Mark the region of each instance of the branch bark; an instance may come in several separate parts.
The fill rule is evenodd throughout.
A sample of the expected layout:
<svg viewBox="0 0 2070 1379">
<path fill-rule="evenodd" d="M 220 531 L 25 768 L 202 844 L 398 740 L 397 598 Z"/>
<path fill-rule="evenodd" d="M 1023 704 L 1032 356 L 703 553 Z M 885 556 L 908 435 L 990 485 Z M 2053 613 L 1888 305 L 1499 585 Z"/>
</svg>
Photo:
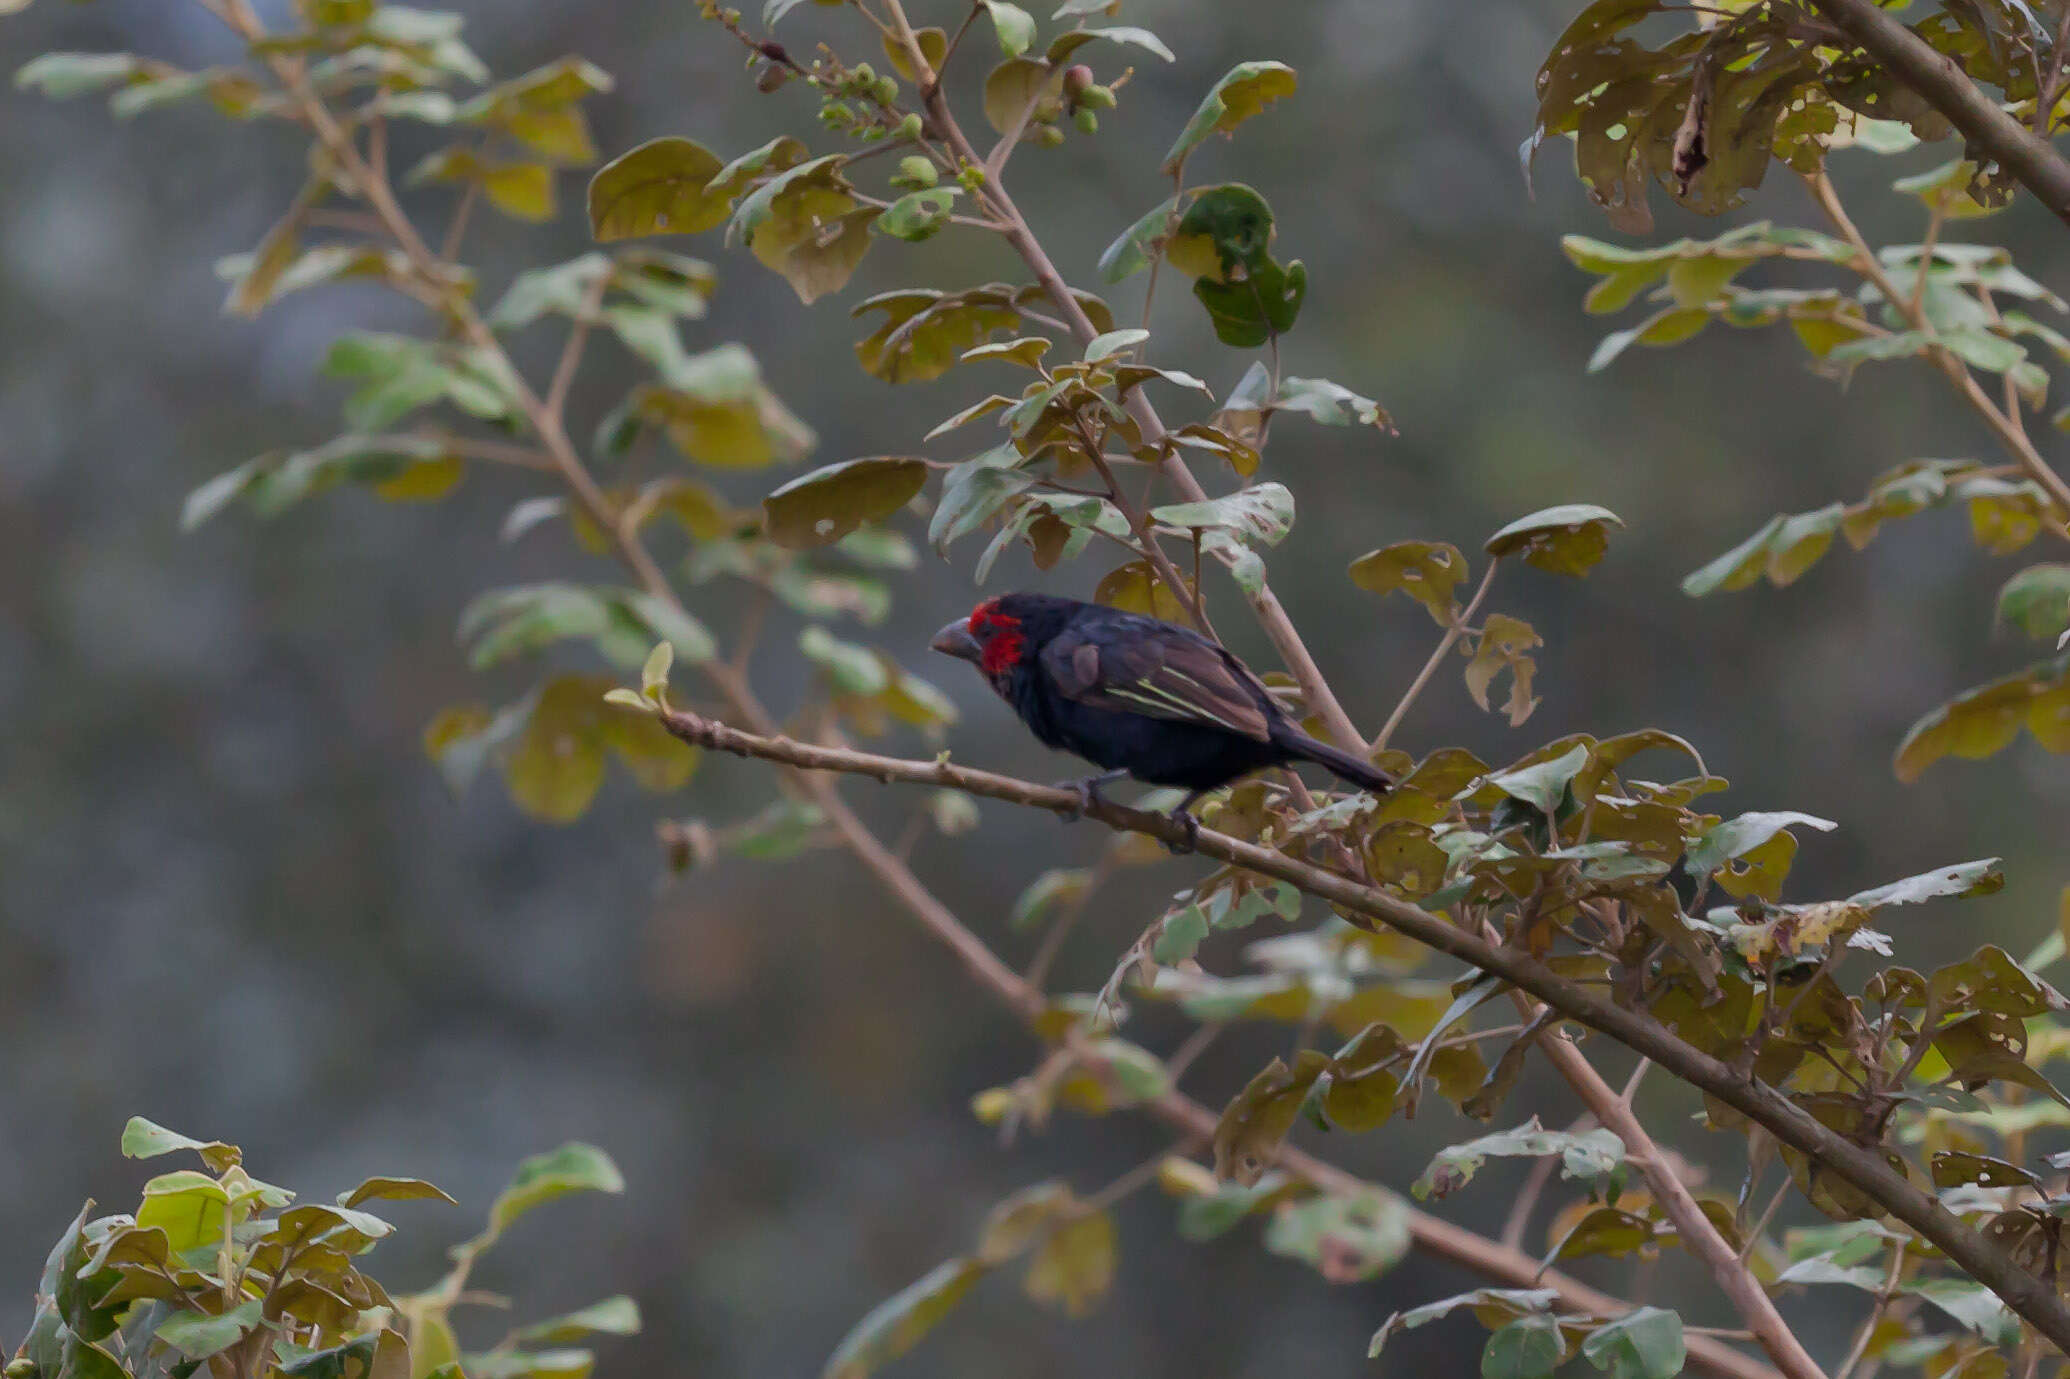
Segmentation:
<svg viewBox="0 0 2070 1379">
<path fill-rule="evenodd" d="M 1815 9 L 1950 121 L 1972 146 L 1991 156 L 2057 216 L 2070 224 L 2070 162 L 2047 141 L 2012 117 L 1945 56 L 1873 0 L 1810 0 Z"/>
<path fill-rule="evenodd" d="M 1618 1006 L 1592 987 L 1562 975 L 1524 952 L 1490 943 L 1398 897 L 1287 855 L 1205 829 L 1192 836 L 1170 817 L 1098 800 L 1084 814 L 1114 828 L 1137 832 L 1183 848 L 1190 840 L 1200 854 L 1278 880 L 1336 906 L 1347 919 L 1370 929 L 1385 927 L 1507 982 L 1577 1023 L 1599 1031 L 1745 1115 L 1867 1196 L 1930 1242 L 2066 1353 L 2070 1353 L 2070 1305 L 2050 1285 L 2026 1271 L 1872 1151 L 1828 1129 L 1777 1089 L 1684 1042 L 1648 1014 Z M 945 756 L 930 762 L 902 759 L 749 734 L 696 714 L 670 709 L 660 716 L 673 735 L 705 747 L 809 770 L 859 774 L 876 780 L 934 786 L 1071 816 L 1082 808 L 1076 792 L 953 764 Z"/>
</svg>

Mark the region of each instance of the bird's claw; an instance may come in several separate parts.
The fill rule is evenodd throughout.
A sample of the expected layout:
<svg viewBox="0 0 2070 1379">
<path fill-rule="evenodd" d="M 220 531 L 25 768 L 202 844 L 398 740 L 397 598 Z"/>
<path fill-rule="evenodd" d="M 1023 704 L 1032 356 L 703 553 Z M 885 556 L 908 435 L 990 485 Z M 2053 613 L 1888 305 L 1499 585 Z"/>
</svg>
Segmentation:
<svg viewBox="0 0 2070 1379">
<path fill-rule="evenodd" d="M 1089 812 L 1095 803 L 1105 803 L 1104 798 L 1100 793 L 1098 777 L 1089 777 L 1060 782 L 1056 788 L 1069 791 L 1076 796 L 1076 805 L 1059 812 L 1060 820 L 1067 824 L 1076 822 Z"/>
<path fill-rule="evenodd" d="M 1182 808 L 1173 812 L 1170 817 L 1181 826 L 1185 835 L 1183 843 L 1176 843 L 1168 840 L 1164 842 L 1165 849 L 1174 856 L 1187 855 L 1196 851 L 1201 827 L 1199 820 L 1189 811 Z"/>
</svg>

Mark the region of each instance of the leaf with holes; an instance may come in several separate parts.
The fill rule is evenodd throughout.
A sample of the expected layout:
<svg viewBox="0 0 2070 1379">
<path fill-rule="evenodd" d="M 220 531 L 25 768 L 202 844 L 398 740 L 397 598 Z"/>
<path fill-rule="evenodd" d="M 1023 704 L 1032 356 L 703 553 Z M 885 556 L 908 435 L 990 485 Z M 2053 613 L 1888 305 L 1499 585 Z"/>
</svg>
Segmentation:
<svg viewBox="0 0 2070 1379">
<path fill-rule="evenodd" d="M 1608 528 L 1624 526 L 1621 519 L 1607 509 L 1587 503 L 1550 507 L 1511 522 L 1488 539 L 1483 549 L 1497 558 L 1518 554 L 1529 564 L 1549 572 L 1582 577 L 1606 554 Z"/>
<path fill-rule="evenodd" d="M 1400 591 L 1424 606 L 1438 626 L 1448 626 L 1458 610 L 1456 588 L 1468 575 L 1467 561 L 1457 548 L 1447 543 L 1409 541 L 1372 551 L 1351 563 L 1348 571 L 1355 586 L 1381 595 Z"/>
</svg>

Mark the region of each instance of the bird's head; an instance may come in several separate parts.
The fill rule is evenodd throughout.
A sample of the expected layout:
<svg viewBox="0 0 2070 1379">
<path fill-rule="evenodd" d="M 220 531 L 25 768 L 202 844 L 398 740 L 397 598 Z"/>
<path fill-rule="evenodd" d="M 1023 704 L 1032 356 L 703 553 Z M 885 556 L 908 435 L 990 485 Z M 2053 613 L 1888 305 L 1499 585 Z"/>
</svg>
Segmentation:
<svg viewBox="0 0 2070 1379">
<path fill-rule="evenodd" d="M 966 618 L 953 621 L 939 631 L 930 642 L 931 649 L 975 664 L 995 683 L 1003 682 L 1031 649 L 1023 618 L 1007 608 L 1003 599 L 993 599 L 979 604 Z"/>
</svg>

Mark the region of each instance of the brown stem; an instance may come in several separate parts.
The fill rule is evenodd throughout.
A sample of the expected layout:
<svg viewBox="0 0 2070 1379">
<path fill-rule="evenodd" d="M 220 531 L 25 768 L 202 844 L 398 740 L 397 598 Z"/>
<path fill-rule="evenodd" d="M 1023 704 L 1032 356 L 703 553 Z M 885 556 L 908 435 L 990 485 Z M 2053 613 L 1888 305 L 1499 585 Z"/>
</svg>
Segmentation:
<svg viewBox="0 0 2070 1379">
<path fill-rule="evenodd" d="M 1538 1045 L 1565 1081 L 1574 1088 L 1597 1121 L 1623 1141 L 1627 1155 L 1640 1164 L 1656 1201 L 1676 1229 L 1683 1246 L 1706 1267 L 1716 1285 L 1742 1317 L 1765 1352 L 1783 1373 L 1794 1379 L 1824 1379 L 1823 1373 L 1779 1314 L 1764 1288 L 1712 1223 L 1624 1098 L 1617 1094 L 1564 1032 L 1556 1030 L 1538 1036 Z"/>
<path fill-rule="evenodd" d="M 2048 141 L 2028 129 L 1968 79 L 1957 64 L 1872 0 L 1810 0 L 1811 4 L 1874 59 L 1948 119 L 1972 146 L 1984 151 L 2058 216 L 2070 222 L 2070 163 Z"/>
<path fill-rule="evenodd" d="M 1499 567 L 1499 558 L 1494 558 L 1490 563 L 1478 587 L 1467 605 L 1456 614 L 1436 648 L 1394 709 L 1370 746 L 1375 754 L 1386 747 L 1393 733 L 1442 663 L 1445 656 L 1468 629 L 1468 625 L 1485 598 Z"/>
<path fill-rule="evenodd" d="M 1333 904 L 1346 919 L 1367 928 L 1385 927 L 1503 980 L 1558 1011 L 1562 1016 L 1607 1035 L 1766 1128 L 1777 1140 L 1816 1160 L 1929 1241 L 2057 1345 L 2070 1351 L 2070 1306 L 2047 1281 L 2031 1274 L 1873 1152 L 1824 1126 L 1781 1092 L 1680 1039 L 1648 1013 L 1619 1006 L 1597 988 L 1558 972 L 1525 952 L 1490 942 L 1396 896 L 1264 847 L 1204 829 L 1193 835 L 1172 818 L 1098 800 L 1083 814 L 1113 827 L 1141 833 L 1277 880 Z M 942 788 L 1069 815 L 1082 809 L 1077 793 L 940 761 L 905 760 L 751 734 L 694 714 L 669 710 L 662 717 L 672 734 L 699 745 L 814 771 L 833 771 Z"/>
</svg>

